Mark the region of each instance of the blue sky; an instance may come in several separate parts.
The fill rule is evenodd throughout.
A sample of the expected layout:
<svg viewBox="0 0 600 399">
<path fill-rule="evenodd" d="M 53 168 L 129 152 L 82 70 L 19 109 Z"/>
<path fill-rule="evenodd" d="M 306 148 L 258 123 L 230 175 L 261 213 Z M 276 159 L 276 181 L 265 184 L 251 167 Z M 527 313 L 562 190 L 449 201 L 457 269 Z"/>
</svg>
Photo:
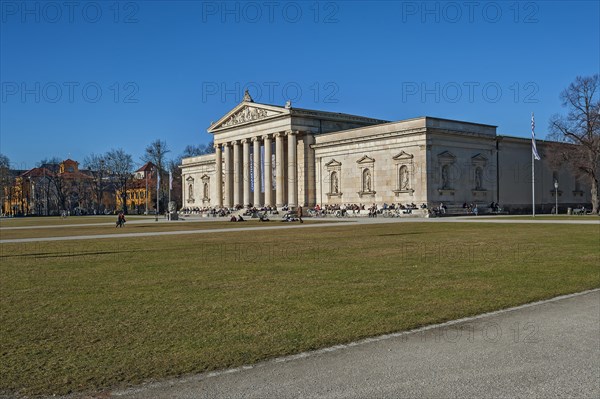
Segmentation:
<svg viewBox="0 0 600 399">
<path fill-rule="evenodd" d="M 81 162 L 86 155 L 123 147 L 139 164 L 145 145 L 158 138 L 166 140 L 175 157 L 189 144 L 207 143 L 211 138 L 205 129 L 238 103 L 246 86 L 258 102 L 282 104 L 292 98 L 293 106 L 356 114 L 395 121 L 425 115 L 498 125 L 499 134 L 529 136 L 531 112 L 535 112 L 538 137 L 545 137 L 549 116 L 562 110 L 558 95 L 578 75 L 597 74 L 600 68 L 600 10 L 598 1 L 468 2 L 405 1 L 399 2 L 325 2 L 117 1 L 27 2 L 1 0 L 0 57 L 0 152 L 8 156 L 16 168 L 27 169 L 46 157 L 72 158 Z"/>
</svg>

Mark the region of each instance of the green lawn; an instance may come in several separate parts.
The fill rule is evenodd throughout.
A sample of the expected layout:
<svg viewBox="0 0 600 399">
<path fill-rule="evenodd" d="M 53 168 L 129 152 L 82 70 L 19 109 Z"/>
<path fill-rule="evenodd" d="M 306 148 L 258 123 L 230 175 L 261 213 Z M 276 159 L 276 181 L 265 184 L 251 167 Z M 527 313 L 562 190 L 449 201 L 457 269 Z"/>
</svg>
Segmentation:
<svg viewBox="0 0 600 399">
<path fill-rule="evenodd" d="M 77 224 L 106 223 L 110 222 L 114 223 L 117 219 L 117 215 L 103 215 L 101 216 L 71 216 L 64 218 L 59 216 L 37 217 L 22 217 L 0 218 L 0 227 L 45 226 L 56 225 L 56 226 Z M 132 215 L 128 215 L 126 220 L 133 220 L 154 219 L 154 216 Z"/>
<path fill-rule="evenodd" d="M 6 226 L 0 227 L 0 239 L 4 240 L 11 239 L 36 238 L 59 237 L 82 235 L 98 235 L 111 234 L 115 235 L 131 233 L 162 232 L 186 230 L 207 230 L 228 228 L 251 227 L 263 227 L 283 224 L 280 218 L 273 217 L 269 222 L 261 222 L 257 219 L 249 219 L 242 223 L 234 223 L 230 222 L 225 218 L 221 218 L 214 220 L 204 220 L 178 221 L 154 223 L 152 220 L 150 223 L 141 223 L 127 222 L 123 228 L 116 228 L 113 220 L 108 224 L 102 224 L 91 226 L 83 226 L 76 224 L 69 226 L 52 226 L 52 228 L 37 228 L 34 226 L 20 226 L 19 229 L 11 229 Z M 308 224 L 324 222 L 337 222 L 342 223 L 351 221 L 344 219 L 306 219 L 303 223 Z M 136 240 L 136 238 L 127 238 L 127 240 Z M 295 224 L 299 224 L 299 222 L 291 222 Z"/>
<path fill-rule="evenodd" d="M 537 215 L 534 217 L 530 215 L 519 215 L 504 216 L 502 215 L 494 216 L 484 215 L 479 218 L 485 218 L 507 220 L 572 220 L 587 221 L 591 220 L 600 221 L 600 216 L 596 215 L 553 215 L 544 214 L 540 215 Z"/>
<path fill-rule="evenodd" d="M 600 227 L 595 225 L 573 225 L 426 223 L 404 223 L 377 225 L 347 225 L 311 229 L 221 233 L 198 235 L 0 245 L 0 394 L 46 395 L 96 391 L 132 385 L 149 379 L 171 377 L 252 363 L 260 360 L 476 314 L 600 286 Z"/>
</svg>

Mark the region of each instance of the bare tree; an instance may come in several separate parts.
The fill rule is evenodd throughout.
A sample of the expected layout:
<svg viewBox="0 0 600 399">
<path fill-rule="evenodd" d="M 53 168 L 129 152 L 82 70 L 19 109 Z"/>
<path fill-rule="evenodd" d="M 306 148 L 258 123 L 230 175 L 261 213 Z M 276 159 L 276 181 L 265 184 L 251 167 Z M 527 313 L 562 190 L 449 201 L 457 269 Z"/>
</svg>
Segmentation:
<svg viewBox="0 0 600 399">
<path fill-rule="evenodd" d="M 598 195 L 600 174 L 600 114 L 599 85 L 599 74 L 587 77 L 578 77 L 560 95 L 563 107 L 567 108 L 567 115 L 554 115 L 550 121 L 550 137 L 555 140 L 574 145 L 554 146 L 554 157 L 569 166 L 577 177 L 582 177 L 588 180 L 591 186 L 592 208 L 593 213 L 599 213 L 599 199 Z"/>
<path fill-rule="evenodd" d="M 106 155 L 106 167 L 110 175 L 113 179 L 117 190 L 121 198 L 123 212 L 127 214 L 127 206 L 126 202 L 127 196 L 127 190 L 128 184 L 132 178 L 133 164 L 132 156 L 121 149 L 111 149 Z"/>
<path fill-rule="evenodd" d="M 0 154 L 0 204 L 2 207 L 2 213 L 7 213 L 8 210 L 4 208 L 6 198 L 9 198 L 12 190 L 12 180 L 10 170 L 10 161 L 8 157 L 3 154 Z"/>
<path fill-rule="evenodd" d="M 49 173 L 44 173 L 43 177 L 44 185 L 44 189 L 46 196 L 46 209 L 49 209 L 50 202 L 52 202 L 56 205 L 57 211 L 67 210 L 66 208 L 68 185 L 64 178 L 59 172 L 60 159 L 56 157 L 45 158 L 38 162 L 38 167 L 46 169 Z"/>
<path fill-rule="evenodd" d="M 102 211 L 101 208 L 103 196 L 107 186 L 105 181 L 106 173 L 106 169 L 108 165 L 106 153 L 101 155 L 92 153 L 84 158 L 84 167 L 89 170 L 94 179 L 92 192 L 93 193 L 96 211 L 99 213 Z"/>
<path fill-rule="evenodd" d="M 192 145 L 187 145 L 184 150 L 180 157 L 180 158 L 184 158 L 197 156 L 214 153 L 215 151 L 214 146 L 214 142 L 212 141 L 206 144 Z"/>
<path fill-rule="evenodd" d="M 37 166 L 40 167 L 49 166 L 56 167 L 60 164 L 61 160 L 57 157 L 52 157 L 50 158 L 44 158 L 40 161 L 38 162 Z"/>
<path fill-rule="evenodd" d="M 152 162 L 158 168 L 158 176 L 160 177 L 159 198 L 157 198 L 157 203 L 159 200 L 161 204 L 160 209 L 166 209 L 166 205 L 165 200 L 168 196 L 168 186 L 169 182 L 167 176 L 168 170 L 165 169 L 168 167 L 168 162 L 166 155 L 171 152 L 166 142 L 158 139 L 146 147 L 144 155 L 140 158 L 145 162 Z"/>
<path fill-rule="evenodd" d="M 145 148 L 145 152 L 141 159 L 145 162 L 151 162 L 158 167 L 160 171 L 164 171 L 167 162 L 166 155 L 171 152 L 167 145 L 166 141 L 161 141 L 159 138 Z"/>
</svg>

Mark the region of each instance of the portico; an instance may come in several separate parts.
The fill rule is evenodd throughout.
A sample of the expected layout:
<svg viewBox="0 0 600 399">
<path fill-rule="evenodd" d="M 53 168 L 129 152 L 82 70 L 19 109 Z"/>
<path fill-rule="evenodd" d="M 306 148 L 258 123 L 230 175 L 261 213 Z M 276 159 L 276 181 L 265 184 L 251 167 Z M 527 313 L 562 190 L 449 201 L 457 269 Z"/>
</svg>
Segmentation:
<svg viewBox="0 0 600 399">
<path fill-rule="evenodd" d="M 225 207 L 246 206 L 275 206 L 279 207 L 286 205 L 294 207 L 299 205 L 297 190 L 297 177 L 298 169 L 297 154 L 298 138 L 302 133 L 298 131 L 287 130 L 287 131 L 261 135 L 225 142 L 215 143 L 216 177 L 221 172 L 224 178 L 222 191 L 216 190 L 215 195 L 215 202 Z M 309 177 L 310 184 L 315 187 L 314 175 Z M 219 158 L 224 168 L 219 171 Z M 275 140 L 275 151 L 273 152 L 273 136 Z M 300 205 L 309 205 L 306 201 Z M 273 163 L 273 153 L 276 156 Z M 272 182 L 274 176 L 276 183 Z"/>
<path fill-rule="evenodd" d="M 316 177 L 314 163 L 314 151 L 311 147 L 315 135 L 345 128 L 352 128 L 373 125 L 384 121 L 344 114 L 292 108 L 289 102 L 283 107 L 255 103 L 246 91 L 243 101 L 223 117 L 209 127 L 208 132 L 214 135 L 215 161 L 214 170 L 210 169 L 211 183 L 210 205 L 229 208 L 246 206 L 265 207 L 269 206 L 279 208 L 285 205 L 294 208 L 298 206 L 314 206 L 316 199 Z"/>
</svg>

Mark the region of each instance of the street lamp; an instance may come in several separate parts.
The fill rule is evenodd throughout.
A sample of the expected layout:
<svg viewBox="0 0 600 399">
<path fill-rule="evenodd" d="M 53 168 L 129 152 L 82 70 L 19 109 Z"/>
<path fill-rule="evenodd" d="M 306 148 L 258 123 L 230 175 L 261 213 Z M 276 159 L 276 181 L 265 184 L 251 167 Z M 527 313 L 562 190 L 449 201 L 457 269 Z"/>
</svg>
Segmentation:
<svg viewBox="0 0 600 399">
<path fill-rule="evenodd" d="M 100 210 L 102 205 L 103 195 L 103 191 L 102 187 L 103 183 L 103 175 L 105 163 L 105 159 L 101 158 L 99 162 L 100 162 L 100 167 L 98 184 L 97 213 L 100 214 Z"/>
<path fill-rule="evenodd" d="M 559 185 L 557 180 L 556 179 L 554 183 L 555 191 L 555 214 L 558 215 L 558 189 Z"/>
<path fill-rule="evenodd" d="M 156 190 L 157 194 L 156 201 L 156 212 L 155 219 L 156 223 L 158 221 L 159 207 L 159 195 L 160 175 L 160 169 L 157 167 L 155 167 L 156 173 L 157 183 Z"/>
<path fill-rule="evenodd" d="M 145 198 L 146 202 L 145 207 L 145 214 L 148 215 L 148 200 L 149 202 L 148 195 L 148 170 L 146 170 L 144 171 L 146 187 L 145 190 Z"/>
</svg>

